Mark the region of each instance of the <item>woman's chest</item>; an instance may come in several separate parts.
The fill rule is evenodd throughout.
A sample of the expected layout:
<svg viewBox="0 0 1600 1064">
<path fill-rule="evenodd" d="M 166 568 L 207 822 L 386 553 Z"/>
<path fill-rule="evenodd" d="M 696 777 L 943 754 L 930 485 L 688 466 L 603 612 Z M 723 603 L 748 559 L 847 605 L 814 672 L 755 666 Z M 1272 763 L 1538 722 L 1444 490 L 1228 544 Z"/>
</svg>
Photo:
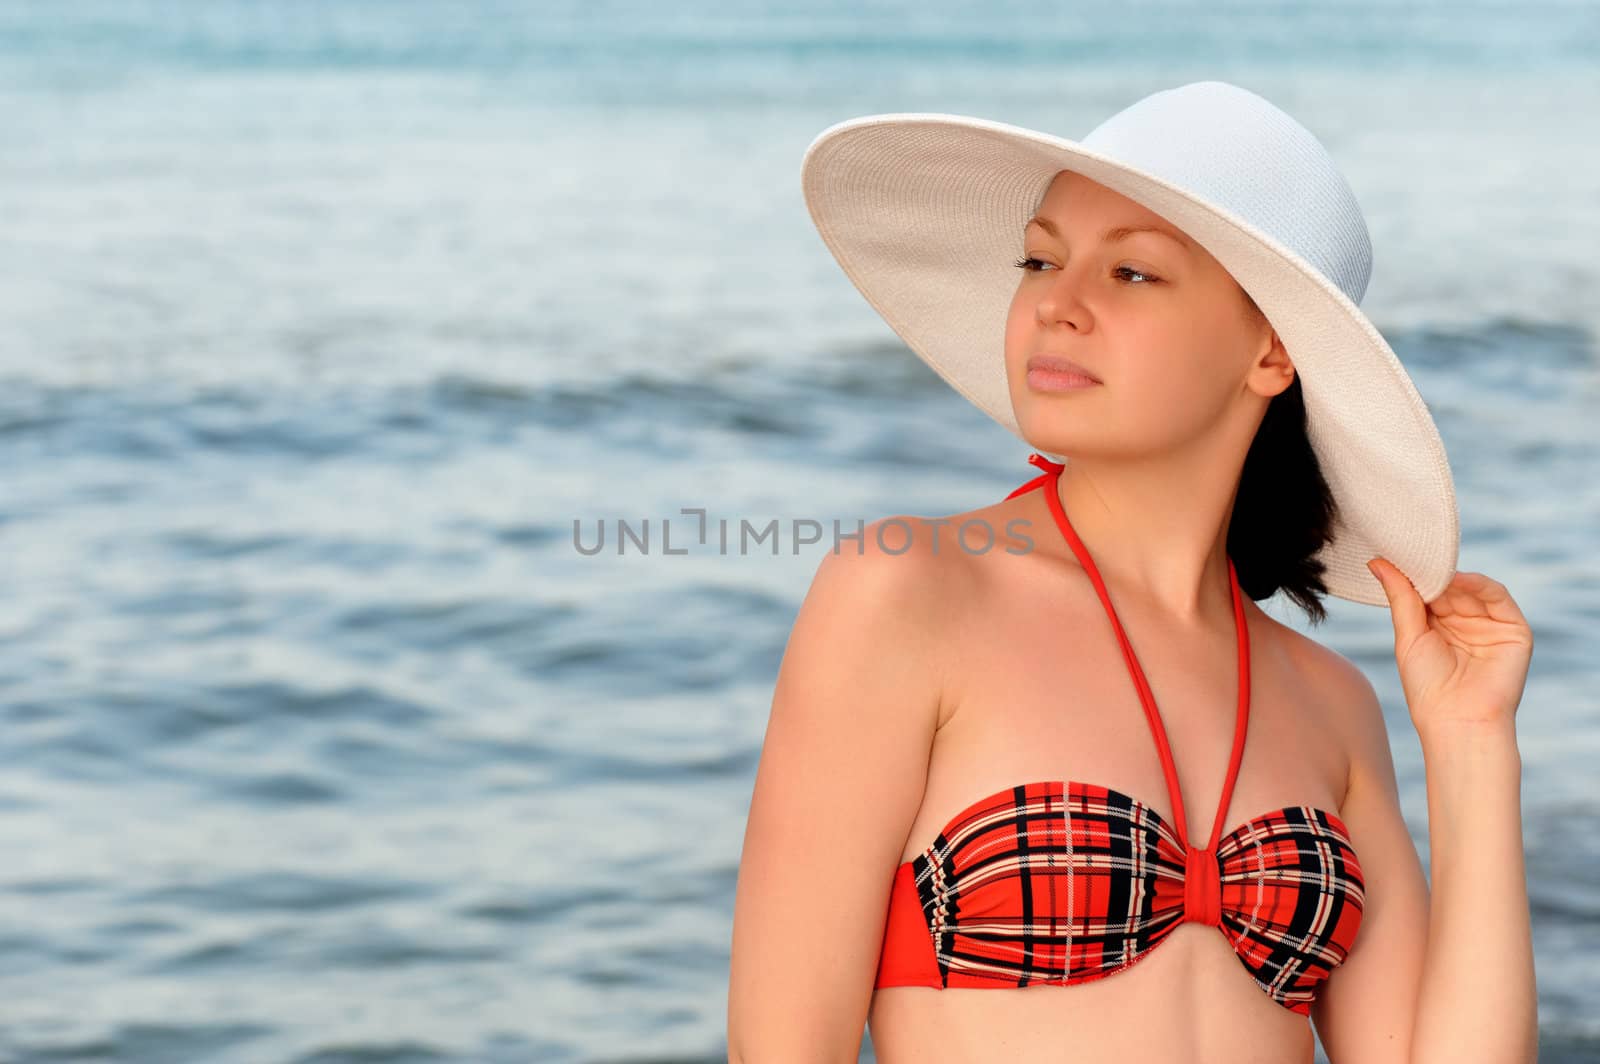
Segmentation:
<svg viewBox="0 0 1600 1064">
<path fill-rule="evenodd" d="M 876 988 L 870 1020 L 880 1060 L 991 1059 L 999 1047 L 1036 1059 L 1311 1060 L 1313 1041 L 1304 1010 L 1323 972 L 1317 966 L 1285 962 L 1277 951 L 1292 939 L 1347 946 L 1361 900 L 1355 862 L 1336 818 L 1347 778 L 1346 752 L 1315 674 L 1316 646 L 1245 601 L 1243 632 L 1229 615 L 1184 625 L 1119 605 L 1119 625 L 1113 626 L 1094 593 L 1069 577 L 1046 586 L 1012 582 L 987 600 L 961 603 L 940 654 L 945 699 L 930 751 L 924 795 L 904 846 L 893 918 L 885 953 L 895 974 Z M 942 987 L 899 984 L 906 963 L 936 972 Z M 1214 861 L 1185 850 L 1218 840 Z M 1311 877 L 1301 852 L 1321 855 Z"/>
<path fill-rule="evenodd" d="M 1079 783 L 1137 802 L 1170 828 L 1184 827 L 1185 842 L 1205 847 L 1221 813 L 1221 836 L 1261 815 L 1299 805 L 1337 814 L 1345 789 L 1348 759 L 1326 697 L 1306 664 L 1305 640 L 1248 603 L 1246 609 L 1248 645 L 1241 657 L 1234 626 L 1179 631 L 1127 610 L 1120 640 L 1104 616 L 1080 603 L 1053 616 L 1021 610 L 974 612 L 945 656 L 947 705 L 930 750 L 923 802 L 908 834 L 903 861 L 925 851 L 960 811 L 1003 789 L 1040 782 Z"/>
</svg>

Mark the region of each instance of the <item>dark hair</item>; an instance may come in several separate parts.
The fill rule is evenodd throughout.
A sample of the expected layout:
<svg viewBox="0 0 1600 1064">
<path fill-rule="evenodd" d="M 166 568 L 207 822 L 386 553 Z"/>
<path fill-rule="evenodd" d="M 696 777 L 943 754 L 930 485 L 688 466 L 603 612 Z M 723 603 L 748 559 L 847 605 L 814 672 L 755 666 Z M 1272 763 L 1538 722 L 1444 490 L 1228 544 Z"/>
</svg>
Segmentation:
<svg viewBox="0 0 1600 1064">
<path fill-rule="evenodd" d="M 1301 381 L 1298 372 L 1289 387 L 1271 399 L 1245 458 L 1231 516 L 1226 547 L 1234 563 L 1241 590 L 1253 600 L 1262 600 L 1281 590 L 1306 612 L 1314 626 L 1327 618 L 1320 599 L 1328 593 L 1322 578 L 1327 566 L 1313 557 L 1330 541 L 1337 508 L 1307 434 Z"/>
</svg>

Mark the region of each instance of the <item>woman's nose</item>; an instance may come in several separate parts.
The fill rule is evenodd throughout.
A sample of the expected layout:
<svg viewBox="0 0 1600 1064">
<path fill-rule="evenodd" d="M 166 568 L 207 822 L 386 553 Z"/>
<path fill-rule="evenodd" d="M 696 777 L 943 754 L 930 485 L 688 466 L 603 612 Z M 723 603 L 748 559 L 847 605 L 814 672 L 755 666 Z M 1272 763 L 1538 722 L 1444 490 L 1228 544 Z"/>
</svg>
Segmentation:
<svg viewBox="0 0 1600 1064">
<path fill-rule="evenodd" d="M 1081 298 L 1082 277 L 1069 267 L 1047 272 L 1051 281 L 1040 289 L 1036 306 L 1036 315 L 1042 324 L 1068 323 L 1081 330 L 1088 322 L 1088 311 Z"/>
</svg>

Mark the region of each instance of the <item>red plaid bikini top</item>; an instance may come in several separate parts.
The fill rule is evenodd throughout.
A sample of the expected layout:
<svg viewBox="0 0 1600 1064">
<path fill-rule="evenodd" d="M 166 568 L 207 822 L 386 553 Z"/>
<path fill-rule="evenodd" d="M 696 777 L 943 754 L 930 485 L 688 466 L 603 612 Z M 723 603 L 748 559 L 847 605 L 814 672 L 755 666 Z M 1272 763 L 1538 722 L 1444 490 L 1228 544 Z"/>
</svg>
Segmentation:
<svg viewBox="0 0 1600 1064">
<path fill-rule="evenodd" d="M 875 985 L 990 988 L 1080 984 L 1118 973 L 1149 954 L 1182 922 L 1218 927 L 1258 986 L 1283 1007 L 1307 1017 L 1319 988 L 1352 947 L 1363 914 L 1363 879 L 1347 828 L 1332 812 L 1304 805 L 1271 810 L 1221 834 L 1243 751 L 1249 708 L 1249 641 L 1237 574 L 1228 559 L 1240 664 L 1237 725 L 1220 807 L 1205 847 L 1190 845 L 1175 764 L 1152 694 L 1089 554 L 1067 520 L 1054 484 L 1063 466 L 1034 453 L 1028 460 L 1046 471 L 1007 497 L 1043 487 L 1057 525 L 1093 582 L 1112 624 L 1155 737 L 1173 810 L 1171 824 L 1134 796 L 1092 783 L 1054 780 L 1020 783 L 979 799 L 956 814 L 927 848 L 896 871 Z"/>
</svg>

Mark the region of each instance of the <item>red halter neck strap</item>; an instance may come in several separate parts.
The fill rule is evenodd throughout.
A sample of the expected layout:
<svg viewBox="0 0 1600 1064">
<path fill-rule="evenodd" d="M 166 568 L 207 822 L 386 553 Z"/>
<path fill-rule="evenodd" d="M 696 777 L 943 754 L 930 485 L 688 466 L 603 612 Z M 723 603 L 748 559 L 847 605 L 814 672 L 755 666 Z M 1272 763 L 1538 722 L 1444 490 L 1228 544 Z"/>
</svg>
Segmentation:
<svg viewBox="0 0 1600 1064">
<path fill-rule="evenodd" d="M 1047 483 L 1051 483 L 1064 467 L 1064 463 L 1057 463 L 1037 453 L 1032 453 L 1027 459 L 1030 463 L 1042 469 L 1043 473 L 1014 490 L 1006 498 L 1013 498 L 1035 489 Z"/>
<path fill-rule="evenodd" d="M 1041 488 L 1061 533 L 1088 574 L 1109 617 L 1140 698 L 1158 750 L 1173 809 L 1176 831 L 1187 852 L 1186 918 L 1215 924 L 1220 903 L 1220 878 L 1214 851 L 1219 844 L 1242 756 L 1247 732 L 1250 697 L 1250 665 L 1248 632 L 1236 570 L 1231 556 L 1227 561 L 1237 640 L 1238 668 L 1238 698 L 1235 733 L 1230 760 L 1210 838 L 1203 849 L 1190 843 L 1175 762 L 1154 696 L 1116 612 L 1097 567 L 1067 517 L 1055 484 L 1064 465 L 1034 453 L 1027 460 L 1044 472 L 1009 494 L 1007 499 Z"/>
</svg>

